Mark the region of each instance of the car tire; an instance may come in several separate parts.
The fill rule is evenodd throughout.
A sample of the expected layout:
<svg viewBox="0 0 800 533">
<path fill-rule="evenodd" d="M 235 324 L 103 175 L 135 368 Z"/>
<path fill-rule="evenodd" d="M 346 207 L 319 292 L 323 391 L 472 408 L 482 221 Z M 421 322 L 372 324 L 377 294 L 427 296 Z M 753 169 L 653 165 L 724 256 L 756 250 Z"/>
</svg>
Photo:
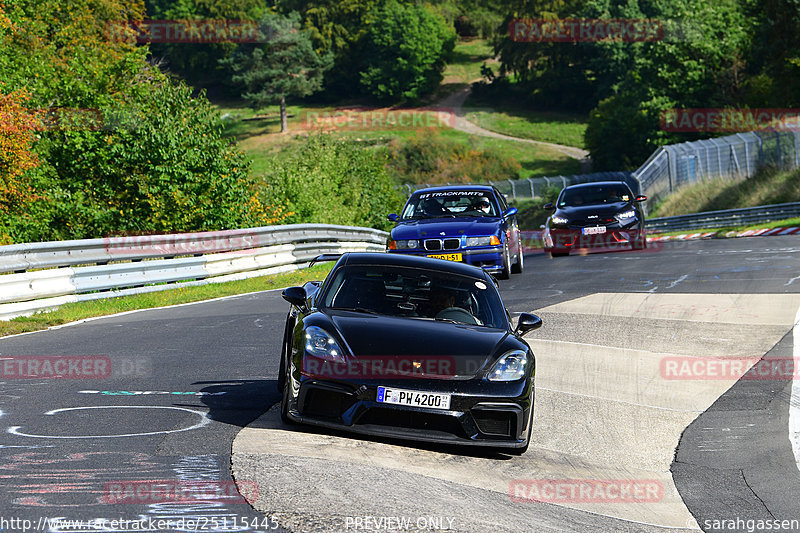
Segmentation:
<svg viewBox="0 0 800 533">
<path fill-rule="evenodd" d="M 647 240 L 646 235 L 642 234 L 642 236 L 633 241 L 632 245 L 632 249 L 635 250 L 641 250 L 646 248 L 647 246 Z"/>
<path fill-rule="evenodd" d="M 569 251 L 551 251 L 550 253 L 551 257 L 562 257 L 567 256 L 569 255 Z"/>
<path fill-rule="evenodd" d="M 280 359 L 279 369 L 276 388 L 278 393 L 283 393 L 283 385 L 286 375 L 286 362 L 288 359 L 290 351 L 291 333 L 293 329 L 293 321 L 290 315 L 287 319 L 285 326 L 285 330 L 284 334 Z"/>
<path fill-rule="evenodd" d="M 518 274 L 522 273 L 524 267 L 523 248 L 521 241 L 520 240 L 518 248 L 518 255 L 517 262 L 513 265 L 511 269 L 511 273 Z"/>
<path fill-rule="evenodd" d="M 287 373 L 283 381 L 283 388 L 281 397 L 280 408 L 280 417 L 283 423 L 289 425 L 295 425 L 296 423 L 290 418 L 288 414 L 289 406 L 289 394 L 290 380 Z"/>
<path fill-rule="evenodd" d="M 503 254 L 503 266 L 502 271 L 497 275 L 498 279 L 505 280 L 510 278 L 511 271 L 511 267 L 510 252 L 508 246 L 508 242 L 504 243 Z"/>
</svg>

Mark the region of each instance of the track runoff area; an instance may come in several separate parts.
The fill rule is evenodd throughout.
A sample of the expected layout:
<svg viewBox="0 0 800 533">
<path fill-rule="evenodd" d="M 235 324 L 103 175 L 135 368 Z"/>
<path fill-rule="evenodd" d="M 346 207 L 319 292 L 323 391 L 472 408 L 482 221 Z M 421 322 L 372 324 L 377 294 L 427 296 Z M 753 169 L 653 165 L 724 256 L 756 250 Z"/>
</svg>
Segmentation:
<svg viewBox="0 0 800 533">
<path fill-rule="evenodd" d="M 0 420 L 3 426 L 0 519 L 23 519 L 44 531 L 509 531 L 800 531 L 800 470 L 800 405 L 796 369 L 800 299 L 800 241 L 795 235 L 770 238 L 680 242 L 638 252 L 595 253 L 552 259 L 540 254 L 527 257 L 525 272 L 499 284 L 511 313 L 536 312 L 545 326 L 525 336 L 537 355 L 534 436 L 529 450 L 520 457 L 474 450 L 369 438 L 280 423 L 275 383 L 287 304 L 273 291 L 99 319 L 72 326 L 0 340 L 0 358 L 90 357 L 104 368 L 85 380 L 3 376 Z M 22 530 L 23 523 L 5 523 L 3 531 Z M 64 519 L 83 521 L 67 528 Z"/>
</svg>

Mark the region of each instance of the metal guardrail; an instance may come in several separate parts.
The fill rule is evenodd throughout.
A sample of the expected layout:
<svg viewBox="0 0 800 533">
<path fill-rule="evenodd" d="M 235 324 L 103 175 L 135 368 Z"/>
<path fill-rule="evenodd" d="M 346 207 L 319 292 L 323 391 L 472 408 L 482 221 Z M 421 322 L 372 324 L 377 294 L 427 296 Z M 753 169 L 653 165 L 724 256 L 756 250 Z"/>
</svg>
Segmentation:
<svg viewBox="0 0 800 533">
<path fill-rule="evenodd" d="M 474 181 L 468 184 L 450 183 L 431 184 L 427 183 L 402 185 L 404 191 L 409 197 L 416 189 L 444 186 L 452 186 L 476 184 L 484 184 L 494 186 L 511 201 L 521 199 L 534 199 L 543 195 L 546 189 L 553 187 L 563 188 L 573 184 L 603 181 L 623 181 L 627 183 L 635 194 L 640 194 L 641 189 L 638 181 L 630 171 L 616 171 L 612 172 L 599 172 L 584 174 L 564 176 L 564 175 L 544 177 L 528 178 L 517 180 Z"/>
<path fill-rule="evenodd" d="M 388 233 L 368 228 L 316 224 L 266 227 L 236 230 L 169 235 L 133 236 L 0 246 L 0 272 L 14 272 L 0 275 L 0 320 L 31 314 L 40 310 L 56 308 L 64 303 L 170 289 L 175 287 L 241 279 L 301 268 L 319 254 L 355 251 L 384 251 Z"/>
<path fill-rule="evenodd" d="M 745 179 L 754 175 L 758 169 L 768 166 L 791 170 L 800 167 L 800 131 L 776 131 L 766 130 L 738 133 L 727 136 L 663 146 L 657 149 L 634 174 L 641 184 L 643 194 L 653 201 L 663 198 L 682 186 L 709 179 Z"/>
<path fill-rule="evenodd" d="M 388 235 L 384 232 L 368 228 L 322 224 L 295 224 L 220 231 L 156 235 L 113 236 L 99 239 L 91 239 L 30 243 L 0 246 L 0 273 L 21 272 L 32 269 L 108 263 L 114 261 L 136 260 L 156 258 L 169 258 L 185 255 L 195 255 L 257 248 L 282 244 L 331 241 L 360 241 L 383 244 Z"/>
<path fill-rule="evenodd" d="M 763 223 L 787 219 L 796 217 L 800 217 L 800 202 L 796 202 L 755 207 L 705 212 L 687 215 L 653 218 L 646 220 L 646 228 L 651 231 L 663 232 L 747 225 Z"/>
</svg>

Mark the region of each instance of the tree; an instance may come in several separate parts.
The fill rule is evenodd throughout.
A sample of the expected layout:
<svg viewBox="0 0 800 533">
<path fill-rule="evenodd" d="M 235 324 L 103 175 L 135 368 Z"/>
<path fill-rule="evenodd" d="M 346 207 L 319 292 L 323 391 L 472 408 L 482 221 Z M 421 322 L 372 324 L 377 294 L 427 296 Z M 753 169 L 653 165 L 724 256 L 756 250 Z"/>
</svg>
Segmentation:
<svg viewBox="0 0 800 533">
<path fill-rule="evenodd" d="M 214 42 L 190 43 L 185 42 L 167 43 L 151 43 L 149 47 L 152 55 L 162 61 L 168 70 L 183 77 L 188 83 L 196 87 L 200 86 L 205 87 L 229 82 L 224 76 L 219 61 L 235 52 L 237 45 L 232 42 Z M 193 21 L 258 21 L 266 10 L 263 0 L 146 0 L 147 17 L 154 20 L 185 21 L 189 23 Z"/>
<path fill-rule="evenodd" d="M 322 85 L 323 73 L 333 65 L 333 57 L 330 53 L 320 56 L 313 49 L 309 31 L 300 29 L 300 15 L 294 12 L 287 16 L 268 13 L 261 19 L 260 26 L 269 42 L 265 45 L 251 48 L 245 47 L 230 58 L 222 61 L 234 71 L 233 81 L 242 84 L 246 91 L 242 96 L 256 109 L 272 103 L 280 102 L 281 126 L 281 133 L 287 133 L 286 96 L 306 96 L 319 90 Z"/>
<path fill-rule="evenodd" d="M 301 150 L 291 158 L 277 162 L 271 173 L 265 177 L 266 185 L 262 194 L 262 203 L 266 205 L 283 206 L 292 214 L 284 221 L 288 223 L 327 223 L 371 227 L 387 230 L 393 225 L 386 218 L 386 214 L 397 211 L 402 205 L 403 199 L 387 172 L 385 156 L 371 149 L 366 149 L 354 140 L 336 139 L 324 134 L 311 136 Z"/>
<path fill-rule="evenodd" d="M 13 0 L 6 11 L 0 6 L 0 93 L 0 113 L 2 120 L 0 167 L 8 166 L 2 178 L 0 206 L 0 240 L 13 242 L 96 237 L 119 231 L 186 231 L 233 228 L 280 220 L 258 201 L 245 156 L 223 137 L 218 115 L 203 94 L 193 97 L 191 87 L 173 81 L 146 62 L 147 47 L 138 47 L 132 39 L 121 39 L 117 30 L 124 32 L 129 20 L 141 19 L 143 4 L 137 0 Z M 31 123 L 39 112 L 49 116 L 44 124 Z"/>
<path fill-rule="evenodd" d="M 27 109 L 25 105 L 28 99 L 27 93 L 20 91 L 16 91 L 9 94 L 0 93 L 0 244 L 9 244 L 11 240 L 9 229 L 4 222 L 23 211 L 35 197 L 28 172 L 38 166 L 38 156 L 31 150 L 35 133 L 41 128 L 42 122 L 41 114 Z"/>
<path fill-rule="evenodd" d="M 394 0 L 389 0 L 376 8 L 371 16 L 372 22 L 364 42 L 366 67 L 361 72 L 361 85 L 371 95 L 380 100 L 417 100 L 421 97 L 432 92 L 442 80 L 442 72 L 455 44 L 456 34 L 452 27 L 448 26 L 442 17 L 434 14 L 422 5 L 404 5 Z"/>
</svg>

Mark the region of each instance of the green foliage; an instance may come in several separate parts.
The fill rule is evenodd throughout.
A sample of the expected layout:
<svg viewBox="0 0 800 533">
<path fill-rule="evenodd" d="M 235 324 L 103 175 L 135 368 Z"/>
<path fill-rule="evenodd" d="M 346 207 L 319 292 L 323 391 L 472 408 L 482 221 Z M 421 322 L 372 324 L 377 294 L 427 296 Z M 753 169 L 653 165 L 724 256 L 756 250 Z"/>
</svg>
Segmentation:
<svg viewBox="0 0 800 533">
<path fill-rule="evenodd" d="M 518 209 L 517 217 L 518 223 L 520 228 L 526 230 L 538 230 L 553 212 L 542 207 L 546 204 L 555 202 L 561 190 L 559 187 L 552 186 L 545 189 L 541 196 L 537 196 L 535 199 L 517 200 L 513 202 L 514 206 Z"/>
<path fill-rule="evenodd" d="M 760 169 L 753 177 L 743 180 L 708 180 L 695 183 L 679 189 L 668 197 L 649 214 L 654 217 L 680 215 L 708 211 L 750 207 L 765 205 L 800 201 L 800 171 L 783 171 L 770 167 Z"/>
<path fill-rule="evenodd" d="M 242 84 L 246 91 L 242 96 L 255 108 L 259 108 L 271 103 L 284 102 L 287 96 L 306 96 L 319 90 L 322 85 L 323 73 L 332 66 L 333 56 L 329 53 L 320 57 L 313 49 L 309 31 L 300 31 L 299 15 L 294 12 L 284 17 L 273 13 L 266 13 L 260 23 L 263 32 L 270 37 L 267 44 L 249 49 L 245 47 L 222 63 L 233 71 L 233 81 Z M 282 109 L 282 122 L 285 122 L 285 109 Z"/>
<path fill-rule="evenodd" d="M 289 213 L 285 223 L 325 223 L 361 226 L 388 229 L 392 225 L 386 218 L 387 213 L 396 212 L 402 205 L 402 198 L 387 173 L 385 166 L 385 158 L 373 150 L 367 149 L 350 140 L 337 140 L 327 135 L 310 136 L 307 142 L 299 152 L 289 159 L 278 162 L 273 172 L 266 176 L 261 202 L 268 205 L 284 206 Z"/>
<path fill-rule="evenodd" d="M 227 81 L 224 71 L 220 67 L 219 62 L 233 53 L 238 45 L 230 41 L 217 43 L 152 43 L 149 48 L 153 57 L 162 60 L 167 69 L 185 79 L 194 86 L 206 86 L 220 80 Z M 148 19 L 176 21 L 205 20 L 256 21 L 260 19 L 265 10 L 264 3 L 260 0 L 145 0 Z"/>
<path fill-rule="evenodd" d="M 287 14 L 295 11 L 301 13 L 304 26 L 310 33 L 315 51 L 321 56 L 332 53 L 334 57 L 334 67 L 326 73 L 324 83 L 325 89 L 319 97 L 334 100 L 341 98 L 350 98 L 359 92 L 358 87 L 359 73 L 362 66 L 362 56 L 369 52 L 363 49 L 362 44 L 371 20 L 371 11 L 379 0 L 278 0 L 276 7 L 280 13 Z"/>
<path fill-rule="evenodd" d="M 120 14 L 136 19 L 142 16 L 141 3 L 121 0 L 77 0 L 65 4 L 59 0 L 18 0 L 9 3 L 7 23 L 0 24 L 0 79 L 11 91 L 26 88 L 31 108 L 60 111 L 55 117 L 62 117 L 38 132 L 33 148 L 40 164 L 28 174 L 31 201 L 23 209 L 3 218 L 1 231 L 16 242 L 69 238 L 98 237 L 115 231 L 161 232 L 232 228 L 275 219 L 255 198 L 243 155 L 222 138 L 217 116 L 203 95 L 193 99 L 189 87 L 174 84 L 146 62 L 147 48 L 109 37 L 108 23 L 120 24 Z M 89 121 L 71 120 L 75 114 L 92 117 Z"/>
<path fill-rule="evenodd" d="M 513 158 L 500 156 L 495 150 L 476 149 L 457 141 L 445 138 L 429 132 L 402 141 L 392 141 L 388 151 L 388 166 L 390 174 L 398 181 L 404 182 L 440 184 L 449 183 L 467 183 L 475 181 L 518 179 L 521 168 L 519 163 Z"/>
<path fill-rule="evenodd" d="M 388 0 L 373 11 L 371 16 L 373 20 L 365 39 L 364 48 L 370 53 L 364 58 L 365 66 L 361 73 L 361 85 L 367 93 L 380 100 L 397 101 L 402 99 L 414 101 L 432 92 L 442 79 L 442 73 L 447 58 L 454 48 L 456 35 L 440 16 L 435 15 L 422 5 L 403 5 L 395 0 Z"/>
<path fill-rule="evenodd" d="M 669 135 L 659 129 L 658 112 L 669 107 L 716 107 L 754 105 L 793 106 L 786 83 L 775 83 L 773 76 L 798 79 L 791 59 L 800 57 L 800 47 L 792 36 L 800 11 L 791 0 L 723 0 L 708 3 L 702 0 L 678 0 L 667 2 L 639 0 L 590 0 L 586 2 L 560 1 L 556 2 L 512 0 L 506 22 L 519 17 L 546 18 L 611 18 L 656 19 L 664 24 L 664 38 L 652 42 L 540 43 L 518 43 L 505 36 L 495 44 L 501 60 L 500 79 L 493 84 L 502 89 L 511 87 L 520 97 L 540 109 L 549 106 L 571 110 L 594 109 L 585 138 L 597 170 L 629 168 L 640 165 L 657 145 L 695 138 L 691 135 Z"/>
<path fill-rule="evenodd" d="M 53 202 L 50 213 L 50 237 L 65 238 L 94 237 L 114 232 L 174 232 L 233 228 L 257 224 L 264 214 L 254 195 L 248 176 L 248 165 L 243 155 L 222 137 L 218 118 L 205 98 L 193 98 L 188 87 L 165 81 L 150 87 L 144 95 L 130 95 L 128 105 L 104 108 L 104 127 L 99 131 L 70 131 L 54 132 L 42 143 L 53 170 L 48 189 Z"/>
<path fill-rule="evenodd" d="M 462 37 L 489 37 L 497 30 L 506 12 L 495 0 L 434 0 L 429 3 L 436 12 L 443 16 L 447 23 L 453 26 L 457 34 Z"/>
</svg>

